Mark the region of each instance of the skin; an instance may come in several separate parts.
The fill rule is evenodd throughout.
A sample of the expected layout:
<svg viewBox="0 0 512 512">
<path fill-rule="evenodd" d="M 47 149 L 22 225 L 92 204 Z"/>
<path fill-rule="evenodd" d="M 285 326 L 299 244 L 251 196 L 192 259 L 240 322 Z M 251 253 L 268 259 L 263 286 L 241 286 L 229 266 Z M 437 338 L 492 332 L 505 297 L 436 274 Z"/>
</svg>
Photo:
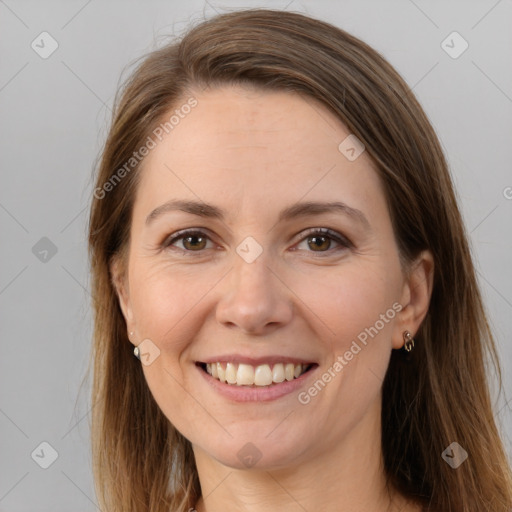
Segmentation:
<svg viewBox="0 0 512 512">
<path fill-rule="evenodd" d="M 382 186 L 367 151 L 351 162 L 337 148 L 350 132 L 334 115 L 316 101 L 288 92 L 262 91 L 236 86 L 192 92 L 199 104 L 146 156 L 134 206 L 126 273 L 117 263 L 112 266 L 121 306 L 134 346 L 149 338 L 161 351 L 157 358 L 143 369 L 151 393 L 170 422 L 192 443 L 203 494 L 196 507 L 199 512 L 280 510 L 369 511 L 415 511 L 420 509 L 385 487 L 380 434 L 382 384 L 392 350 L 402 348 L 406 328 L 414 336 L 427 312 L 432 288 L 433 257 L 429 251 L 422 252 L 407 274 L 403 273 Z M 257 357 L 271 354 L 290 355 L 317 362 L 316 379 L 329 369 L 338 356 L 344 354 L 364 329 L 373 325 L 396 302 L 403 307 L 308 404 L 300 404 L 295 392 L 270 402 L 234 402 L 215 392 L 198 373 L 195 363 L 214 355 L 237 352 Z M 281 209 L 301 201 L 342 201 L 364 213 L 372 230 L 366 230 L 356 220 L 336 212 L 276 222 Z M 146 225 L 146 216 L 169 199 L 200 200 L 226 210 L 225 221 L 200 217 L 180 211 L 167 212 Z M 346 248 L 331 239 L 316 241 L 304 232 L 309 228 L 329 228 L 350 240 L 354 246 Z M 161 243 L 176 231 L 192 227 L 205 231 L 207 241 L 182 239 L 163 249 Z M 253 263 L 247 263 L 235 250 L 250 235 L 264 250 Z M 248 468 L 236 455 L 250 441 L 262 455 L 256 466 Z"/>
</svg>

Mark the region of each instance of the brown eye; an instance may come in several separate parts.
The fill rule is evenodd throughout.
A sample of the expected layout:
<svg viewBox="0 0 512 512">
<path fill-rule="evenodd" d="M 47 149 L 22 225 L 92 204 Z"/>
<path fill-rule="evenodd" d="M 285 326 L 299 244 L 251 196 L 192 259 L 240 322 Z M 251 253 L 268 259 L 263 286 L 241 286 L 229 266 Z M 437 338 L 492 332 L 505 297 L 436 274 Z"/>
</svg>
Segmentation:
<svg viewBox="0 0 512 512">
<path fill-rule="evenodd" d="M 323 236 L 319 236 L 313 235 L 315 236 L 309 236 L 308 239 L 312 240 L 312 242 L 308 244 L 310 248 L 314 249 L 316 252 L 316 248 L 321 250 L 326 249 L 326 250 L 330 248 L 331 243 L 331 239 L 329 237 Z"/>
<path fill-rule="evenodd" d="M 336 232 L 325 228 L 316 228 L 310 230 L 301 242 L 307 241 L 308 252 L 323 253 L 330 253 L 354 246 L 349 240 Z M 208 248 L 207 243 L 210 239 L 208 235 L 202 231 L 196 230 L 185 230 L 175 234 L 175 235 L 163 242 L 162 247 L 166 248 L 172 246 L 181 241 L 182 247 L 176 246 L 176 248 L 184 252 L 199 252 Z M 333 249 L 331 246 L 334 241 L 339 247 Z"/>
<path fill-rule="evenodd" d="M 206 238 L 201 236 L 194 235 L 190 235 L 188 236 L 183 238 L 183 244 L 186 249 L 196 250 L 197 249 L 203 249 L 205 246 L 206 242 Z M 187 244 L 191 245 L 187 247 Z"/>
<path fill-rule="evenodd" d="M 323 253 L 331 253 L 352 247 L 354 246 L 348 239 L 334 231 L 326 228 L 315 228 L 310 230 L 306 233 L 306 237 L 303 238 L 301 242 L 307 241 L 308 252 Z M 339 248 L 332 248 L 332 242 L 338 244 Z"/>
<path fill-rule="evenodd" d="M 168 247 L 174 245 L 177 241 L 182 241 L 182 247 L 176 247 L 186 252 L 199 252 L 206 248 L 206 244 L 209 238 L 204 232 L 196 230 L 189 230 L 177 233 L 173 238 L 167 240 L 163 242 L 163 247 Z"/>
</svg>

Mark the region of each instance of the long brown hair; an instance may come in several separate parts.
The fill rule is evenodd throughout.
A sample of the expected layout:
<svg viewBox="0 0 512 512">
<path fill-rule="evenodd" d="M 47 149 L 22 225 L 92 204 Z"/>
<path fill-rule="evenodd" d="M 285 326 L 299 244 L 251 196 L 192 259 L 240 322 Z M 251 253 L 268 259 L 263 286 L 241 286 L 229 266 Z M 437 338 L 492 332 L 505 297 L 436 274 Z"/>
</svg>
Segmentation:
<svg viewBox="0 0 512 512">
<path fill-rule="evenodd" d="M 90 215 L 89 238 L 95 320 L 93 353 L 92 432 L 93 466 L 97 496 L 102 509 L 109 512 L 185 512 L 196 503 L 201 491 L 190 443 L 169 422 L 155 402 L 146 384 L 140 363 L 133 355 L 109 268 L 114 258 L 125 263 L 132 209 L 140 164 L 127 168 L 126 164 L 174 107 L 196 87 L 246 83 L 260 88 L 298 92 L 325 105 L 360 139 L 375 162 L 382 181 L 402 261 L 409 264 L 421 250 L 431 249 L 436 264 L 430 308 L 416 336 L 416 347 L 407 361 L 401 351 L 394 350 L 383 385 L 382 420 L 382 445 L 387 479 L 400 493 L 436 512 L 510 512 L 512 505 L 512 478 L 510 465 L 494 419 L 485 364 L 489 355 L 502 390 L 502 378 L 496 347 L 485 313 L 465 230 L 445 158 L 431 124 L 406 83 L 381 55 L 351 34 L 324 22 L 296 13 L 267 10 L 248 10 L 219 15 L 192 28 L 185 36 L 147 55 L 117 95 L 112 122 L 100 161 Z M 444 461 L 441 454 L 455 440 L 470 455 L 456 470 Z"/>
</svg>

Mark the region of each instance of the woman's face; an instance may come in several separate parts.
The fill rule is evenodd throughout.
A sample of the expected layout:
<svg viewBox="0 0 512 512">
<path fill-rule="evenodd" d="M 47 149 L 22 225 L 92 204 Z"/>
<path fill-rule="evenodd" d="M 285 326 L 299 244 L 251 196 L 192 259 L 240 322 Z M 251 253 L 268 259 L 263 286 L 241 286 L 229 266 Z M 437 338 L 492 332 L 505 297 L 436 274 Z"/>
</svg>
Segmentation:
<svg viewBox="0 0 512 512">
<path fill-rule="evenodd" d="M 409 311 L 410 289 L 403 275 L 382 186 L 366 152 L 355 146 L 343 124 L 320 104 L 292 93 L 247 90 L 239 87 L 225 87 L 194 94 L 197 103 L 150 152 L 144 162 L 133 211 L 127 273 L 120 287 L 121 304 L 134 345 L 141 344 L 143 370 L 150 390 L 166 417 L 193 445 L 195 452 L 210 456 L 228 466 L 278 468 L 300 463 L 333 449 L 365 422 L 379 420 L 381 388 L 392 348 L 403 346 L 402 331 L 408 329 L 414 334 L 420 320 Z M 174 209 L 175 201 L 200 205 Z M 181 230 L 201 231 L 197 233 L 176 235 Z M 320 206 L 338 202 L 338 207 Z"/>
</svg>

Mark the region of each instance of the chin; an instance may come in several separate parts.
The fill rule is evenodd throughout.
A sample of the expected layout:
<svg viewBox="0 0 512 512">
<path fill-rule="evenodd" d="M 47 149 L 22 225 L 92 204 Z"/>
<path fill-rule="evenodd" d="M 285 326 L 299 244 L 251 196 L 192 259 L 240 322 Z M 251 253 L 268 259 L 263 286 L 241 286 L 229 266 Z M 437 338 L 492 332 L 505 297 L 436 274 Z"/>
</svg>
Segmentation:
<svg viewBox="0 0 512 512">
<path fill-rule="evenodd" d="M 228 439 L 224 436 L 219 442 L 211 443 L 211 439 L 205 435 L 202 439 L 209 439 L 208 445 L 201 445 L 201 450 L 225 466 L 236 469 L 271 470 L 281 469 L 299 464 L 303 459 L 308 447 L 303 434 L 298 430 L 298 434 L 293 433 L 284 425 L 276 427 L 279 422 L 273 422 L 272 428 L 268 428 L 269 422 L 256 424 L 246 428 L 240 427 L 234 432 L 230 429 L 233 437 Z"/>
</svg>

